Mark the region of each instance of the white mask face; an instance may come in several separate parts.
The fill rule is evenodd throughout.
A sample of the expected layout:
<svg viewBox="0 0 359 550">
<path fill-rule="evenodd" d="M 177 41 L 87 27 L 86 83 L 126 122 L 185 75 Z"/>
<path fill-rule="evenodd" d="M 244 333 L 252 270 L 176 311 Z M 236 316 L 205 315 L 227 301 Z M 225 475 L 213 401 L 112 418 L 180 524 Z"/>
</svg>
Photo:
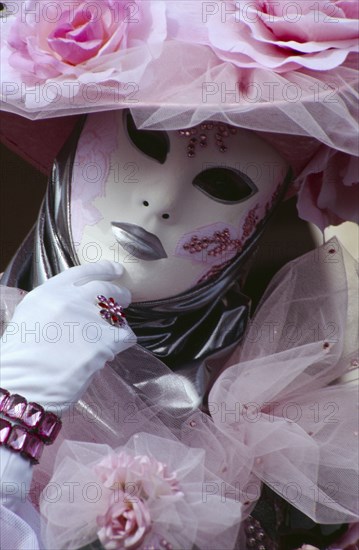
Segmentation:
<svg viewBox="0 0 359 550">
<path fill-rule="evenodd" d="M 233 133 L 225 126 L 197 130 L 197 134 L 182 135 L 177 131 L 163 132 L 137 131 L 130 115 L 118 112 L 110 114 L 118 129 L 118 144 L 111 155 L 102 193 L 85 193 L 87 200 L 78 198 L 75 176 L 72 185 L 77 199 L 72 201 L 71 215 L 73 220 L 81 216 L 84 221 L 80 236 L 75 244 L 80 263 L 98 261 L 99 257 L 122 262 L 126 272 L 119 283 L 131 289 L 133 301 L 146 301 L 170 297 L 191 288 L 209 272 L 232 258 L 242 247 L 275 199 L 276 190 L 283 182 L 289 167 L 276 151 L 253 132 L 237 128 Z M 100 219 L 86 223 L 86 214 L 96 208 Z M 84 154 L 80 149 L 86 126 L 79 142 L 79 155 Z M 224 153 L 219 150 L 223 144 L 228 148 Z M 198 141 L 193 145 L 188 144 L 194 137 Z"/>
</svg>

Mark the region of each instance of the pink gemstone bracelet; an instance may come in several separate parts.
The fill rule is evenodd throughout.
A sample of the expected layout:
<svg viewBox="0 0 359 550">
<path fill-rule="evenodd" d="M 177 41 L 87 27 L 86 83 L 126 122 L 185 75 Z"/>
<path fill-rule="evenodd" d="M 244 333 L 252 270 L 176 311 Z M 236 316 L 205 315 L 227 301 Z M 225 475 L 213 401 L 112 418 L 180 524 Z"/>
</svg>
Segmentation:
<svg viewBox="0 0 359 550">
<path fill-rule="evenodd" d="M 36 434 L 29 432 L 26 428 L 19 425 L 11 425 L 11 423 L 0 417 L 0 446 L 4 446 L 13 452 L 20 453 L 25 458 L 29 460 L 33 463 L 38 463 L 42 453 L 44 445 L 44 443 Z"/>
<path fill-rule="evenodd" d="M 61 428 L 62 424 L 60 418 L 52 412 L 45 412 L 42 406 L 36 403 L 29 402 L 22 396 L 18 394 L 10 394 L 7 390 L 0 388 L 0 413 L 7 418 L 21 422 L 23 427 L 18 426 L 19 429 L 24 430 L 30 435 L 35 435 L 39 440 L 45 444 L 52 444 L 55 440 Z"/>
</svg>

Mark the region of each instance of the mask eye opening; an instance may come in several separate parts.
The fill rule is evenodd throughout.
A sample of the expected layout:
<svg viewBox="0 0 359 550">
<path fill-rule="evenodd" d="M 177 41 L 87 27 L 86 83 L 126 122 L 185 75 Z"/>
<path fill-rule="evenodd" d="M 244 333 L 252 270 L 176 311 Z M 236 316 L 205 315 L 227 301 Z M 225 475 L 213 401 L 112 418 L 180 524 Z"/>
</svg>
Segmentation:
<svg viewBox="0 0 359 550">
<path fill-rule="evenodd" d="M 225 204 L 237 204 L 246 201 L 258 192 L 258 188 L 251 179 L 244 173 L 237 169 L 229 168 L 224 168 L 220 166 L 218 167 L 210 168 L 202 171 L 195 177 L 192 183 L 197 189 L 213 200 Z"/>
<path fill-rule="evenodd" d="M 7 8 L 6 3 L 0 2 L 0 19 L 6 17 L 8 9 L 7 11 Z"/>
<path fill-rule="evenodd" d="M 170 140 L 167 132 L 160 130 L 138 130 L 129 109 L 124 112 L 124 126 L 126 129 L 127 135 L 134 147 L 148 157 L 162 164 L 166 163 L 167 156 L 170 150 Z"/>
</svg>

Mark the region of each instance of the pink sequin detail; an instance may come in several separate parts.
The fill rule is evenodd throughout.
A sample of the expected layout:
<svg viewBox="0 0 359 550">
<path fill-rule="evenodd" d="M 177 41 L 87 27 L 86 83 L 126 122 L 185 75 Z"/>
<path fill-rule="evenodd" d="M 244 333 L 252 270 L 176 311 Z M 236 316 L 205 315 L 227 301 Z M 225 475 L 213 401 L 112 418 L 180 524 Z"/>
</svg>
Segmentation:
<svg viewBox="0 0 359 550">
<path fill-rule="evenodd" d="M 221 239 L 223 240 L 216 249 L 216 253 L 211 255 L 208 251 L 208 255 L 220 256 L 221 255 L 228 251 L 236 251 L 236 253 L 240 252 L 246 239 L 253 233 L 259 221 L 259 217 L 257 212 L 259 208 L 259 204 L 258 204 L 248 212 L 243 224 L 242 234 L 243 240 L 238 239 L 230 240 L 229 237 L 229 233 L 227 229 L 221 232 Z M 197 283 L 198 284 L 202 283 L 219 275 L 231 262 L 233 258 L 230 258 L 221 263 L 212 266 L 211 269 L 201 276 Z M 191 253 L 194 247 L 194 252 L 197 252 L 196 246 L 201 246 L 195 241 L 191 240 L 189 248 Z M 201 247 L 198 251 L 203 249 Z"/>
<path fill-rule="evenodd" d="M 266 203 L 265 210 L 266 216 L 272 208 L 277 202 L 281 192 L 282 188 L 282 183 L 279 183 L 276 188 L 272 195 L 271 199 Z"/>
<path fill-rule="evenodd" d="M 242 237 L 247 238 L 252 234 L 256 227 L 258 223 L 259 219 L 258 214 L 259 204 L 258 204 L 250 210 L 247 215 L 243 224 L 243 228 Z"/>
<path fill-rule="evenodd" d="M 230 264 L 232 260 L 228 260 L 228 261 L 223 263 L 212 266 L 212 268 L 207 272 L 203 275 L 201 277 L 197 282 L 197 284 L 199 284 L 216 277 Z"/>
<path fill-rule="evenodd" d="M 196 235 L 192 236 L 191 239 L 183 244 L 183 249 L 191 254 L 195 254 L 206 250 L 206 255 L 214 257 L 220 256 L 227 252 L 238 252 L 242 247 L 242 242 L 238 239 L 231 238 L 230 231 L 227 227 L 222 231 L 215 231 L 212 237 L 199 237 Z"/>
<path fill-rule="evenodd" d="M 187 156 L 192 159 L 196 154 L 196 148 L 198 144 L 202 149 L 208 146 L 208 134 L 205 132 L 215 132 L 214 139 L 215 144 L 218 150 L 223 153 L 227 151 L 228 147 L 225 141 L 232 135 L 236 134 L 238 130 L 236 127 L 220 122 L 205 122 L 197 126 L 187 129 L 178 130 L 178 134 L 181 136 L 189 139 L 187 146 Z"/>
</svg>

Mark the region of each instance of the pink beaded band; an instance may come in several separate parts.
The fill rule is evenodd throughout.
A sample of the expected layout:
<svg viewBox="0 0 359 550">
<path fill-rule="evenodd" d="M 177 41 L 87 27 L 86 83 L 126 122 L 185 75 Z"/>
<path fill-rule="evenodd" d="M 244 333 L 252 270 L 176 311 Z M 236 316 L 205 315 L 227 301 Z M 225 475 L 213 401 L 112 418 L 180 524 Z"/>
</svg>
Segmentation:
<svg viewBox="0 0 359 550">
<path fill-rule="evenodd" d="M 53 412 L 46 412 L 41 405 L 31 402 L 28 403 L 24 397 L 18 394 L 10 394 L 7 390 L 0 388 L 0 413 L 8 418 L 21 422 L 26 428 L 29 433 L 33 433 L 46 444 L 50 444 L 54 442 L 62 426 L 61 420 Z"/>
<path fill-rule="evenodd" d="M 4 446 L 13 452 L 20 453 L 25 458 L 29 460 L 33 463 L 38 463 L 44 447 L 44 443 L 36 434 L 29 432 L 26 428 L 19 425 L 13 425 L 5 419 L 0 418 L 0 446 Z"/>
</svg>

